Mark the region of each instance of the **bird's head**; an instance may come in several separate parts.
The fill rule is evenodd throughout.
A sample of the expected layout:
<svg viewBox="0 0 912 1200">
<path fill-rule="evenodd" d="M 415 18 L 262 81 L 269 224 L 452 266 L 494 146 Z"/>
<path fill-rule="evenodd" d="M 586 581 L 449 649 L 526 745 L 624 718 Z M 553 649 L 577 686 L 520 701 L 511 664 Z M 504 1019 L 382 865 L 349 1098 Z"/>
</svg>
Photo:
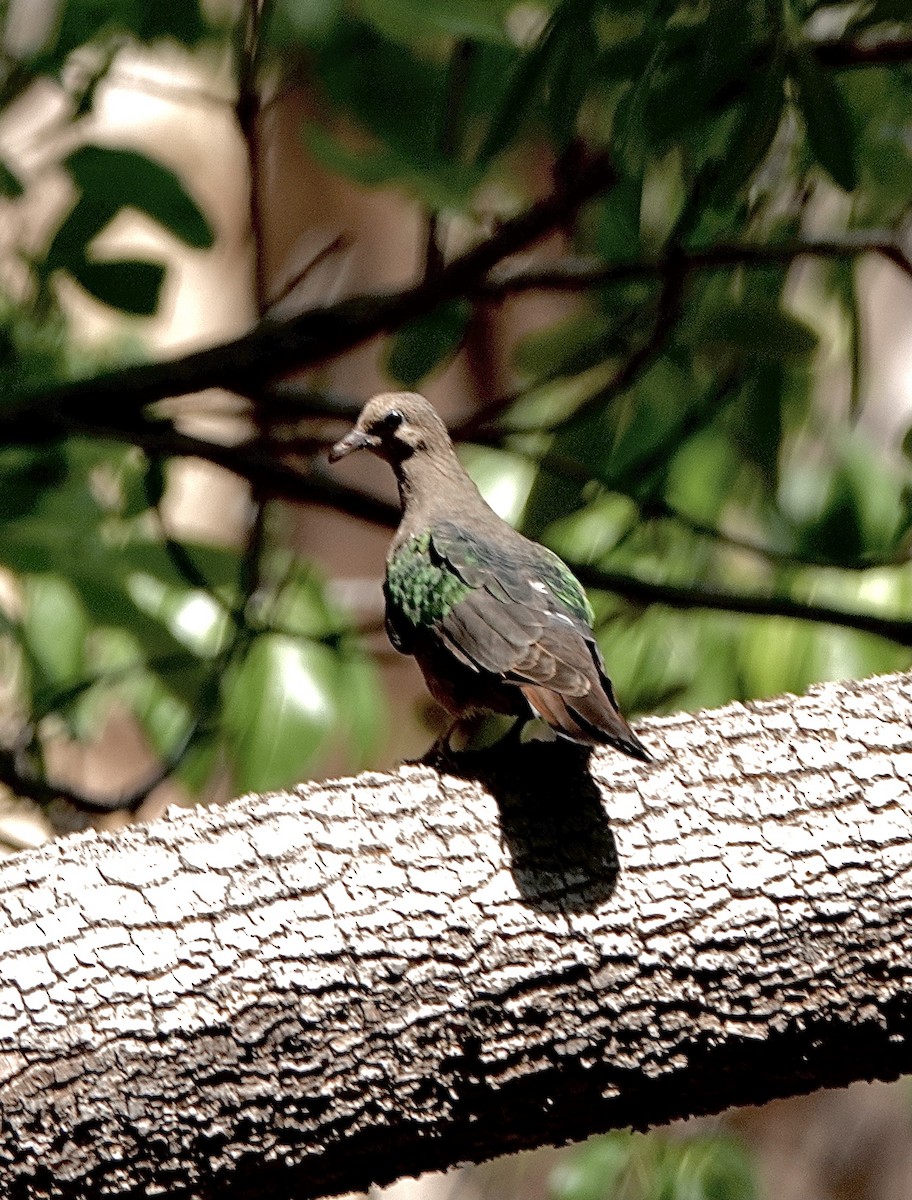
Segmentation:
<svg viewBox="0 0 912 1200">
<path fill-rule="evenodd" d="M 329 453 L 329 462 L 335 462 L 357 450 L 367 449 L 394 465 L 403 462 L 419 450 L 432 450 L 450 444 L 446 427 L 431 404 L 417 393 L 400 392 L 378 394 L 366 403 L 351 431 L 333 446 Z"/>
</svg>

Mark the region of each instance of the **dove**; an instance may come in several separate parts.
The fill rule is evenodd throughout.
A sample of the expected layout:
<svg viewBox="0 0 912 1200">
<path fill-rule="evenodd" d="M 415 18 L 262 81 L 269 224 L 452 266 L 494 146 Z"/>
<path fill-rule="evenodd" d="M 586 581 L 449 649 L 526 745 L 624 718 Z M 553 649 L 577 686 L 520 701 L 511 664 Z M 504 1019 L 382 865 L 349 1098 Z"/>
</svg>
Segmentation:
<svg viewBox="0 0 912 1200">
<path fill-rule="evenodd" d="M 593 612 L 585 591 L 568 566 L 551 550 L 523 536 L 491 509 L 460 462 L 445 425 L 429 401 L 417 393 L 395 392 L 378 394 L 366 403 L 351 431 L 330 449 L 331 463 L 362 449 L 376 454 L 393 467 L 403 514 L 387 554 L 384 590 L 387 633 L 396 651 L 415 657 L 433 698 L 454 718 L 454 724 L 486 712 L 541 719 L 560 736 L 588 746 L 609 745 L 645 763 L 653 760 L 621 713 L 593 631 Z"/>
</svg>

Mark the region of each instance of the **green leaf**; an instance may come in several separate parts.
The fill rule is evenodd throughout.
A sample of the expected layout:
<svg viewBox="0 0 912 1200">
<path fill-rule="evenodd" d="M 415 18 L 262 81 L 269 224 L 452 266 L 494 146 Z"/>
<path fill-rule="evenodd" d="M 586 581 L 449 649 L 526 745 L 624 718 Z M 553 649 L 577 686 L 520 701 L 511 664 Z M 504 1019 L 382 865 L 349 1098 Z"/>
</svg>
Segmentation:
<svg viewBox="0 0 912 1200">
<path fill-rule="evenodd" d="M 328 98 L 342 113 L 348 113 L 407 169 L 418 175 L 433 174 L 449 162 L 440 149 L 441 122 L 448 109 L 448 73 L 445 61 L 433 61 L 419 54 L 415 48 L 400 45 L 382 36 L 368 24 L 350 19 L 340 23 L 334 36 L 322 50 L 318 63 L 318 75 Z"/>
<path fill-rule="evenodd" d="M 432 208 L 458 208 L 466 205 L 481 176 L 475 169 L 458 163 L 440 162 L 425 169 L 418 167 L 410 157 L 382 146 L 367 150 L 353 150 L 327 129 L 305 122 L 303 133 L 309 149 L 320 162 L 333 172 L 346 176 L 366 187 L 375 187 L 395 181 L 413 191 Z"/>
<path fill-rule="evenodd" d="M 439 306 L 409 323 L 394 339 L 386 363 L 386 369 L 393 379 L 407 388 L 413 388 L 436 368 L 440 367 L 457 352 L 464 336 L 472 310 L 468 301 L 456 300 Z"/>
<path fill-rule="evenodd" d="M 57 575 L 30 576 L 25 583 L 22 628 L 25 642 L 33 662 L 39 665 L 43 674 L 41 691 L 73 684 L 83 676 L 86 638 L 89 626 L 86 612 L 75 590 L 67 580 Z M 40 708 L 40 698 L 36 697 L 36 703 Z"/>
<path fill-rule="evenodd" d="M 626 345 L 626 340 L 616 321 L 601 313 L 589 312 L 568 317 L 527 335 L 519 343 L 514 358 L 515 365 L 525 376 L 532 378 L 583 372 L 600 363 Z"/>
<path fill-rule="evenodd" d="M 157 311 L 166 269 L 162 264 L 138 260 L 106 262 L 84 260 L 68 263 L 69 270 L 80 284 L 97 299 L 130 315 L 151 316 Z"/>
<path fill-rule="evenodd" d="M 708 428 L 688 438 L 676 452 L 668 465 L 665 495 L 672 507 L 694 519 L 710 523 L 714 522 L 725 507 L 730 504 L 736 483 L 743 470 L 743 460 L 730 441 L 720 436 L 715 428 Z"/>
<path fill-rule="evenodd" d="M 523 125 L 529 118 L 537 97 L 543 92 L 548 69 L 551 46 L 552 27 L 550 23 L 535 46 L 521 56 L 517 61 L 499 105 L 495 110 L 476 156 L 478 165 L 486 166 L 511 146 Z"/>
<path fill-rule="evenodd" d="M 807 51 L 795 50 L 791 59 L 793 77 L 796 83 L 799 106 L 803 117 L 809 146 L 816 159 L 838 185 L 848 192 L 854 191 L 858 184 L 856 137 L 848 106 L 838 85 L 830 73 L 820 66 L 815 57 Z"/>
<path fill-rule="evenodd" d="M 634 1136 L 626 1133 L 616 1133 L 596 1138 L 576 1149 L 565 1153 L 551 1173 L 548 1181 L 551 1200 L 602 1200 L 615 1194 L 619 1183 L 629 1167 L 634 1149 Z"/>
<path fill-rule="evenodd" d="M 406 44 L 413 44 L 416 38 L 443 34 L 454 38 L 499 44 L 508 41 L 504 26 L 505 17 L 514 4 L 514 0 L 361 0 L 360 9 L 366 19 L 382 34 Z"/>
<path fill-rule="evenodd" d="M 558 148 L 562 148 L 575 137 L 579 111 L 593 83 L 598 44 L 592 24 L 592 14 L 588 7 L 566 5 L 566 19 L 556 21 L 550 47 L 549 79 L 545 111 L 553 141 Z M 558 9 L 555 17 L 564 10 Z"/>
<path fill-rule="evenodd" d="M 775 33 L 774 16 L 758 16 L 759 6 L 743 4 L 743 0 L 718 0 L 691 10 L 703 19 L 659 22 L 647 27 L 644 38 L 651 53 L 636 76 L 634 86 L 619 107 L 616 127 L 628 163 L 641 167 L 662 151 L 689 141 L 697 152 L 711 140 L 720 120 L 733 105 L 740 103 L 752 81 L 766 70 Z M 642 51 L 634 51 L 636 59 L 643 59 Z"/>
<path fill-rule="evenodd" d="M 784 102 L 783 75 L 777 60 L 751 78 L 728 137 L 725 157 L 720 161 L 712 186 L 712 202 L 717 205 L 726 205 L 752 177 L 767 155 L 780 124 Z"/>
<path fill-rule="evenodd" d="M 758 1192 L 752 1165 L 744 1151 L 733 1139 L 721 1135 L 671 1139 L 659 1133 L 644 1135 L 614 1133 L 590 1141 L 577 1150 L 566 1153 L 552 1173 L 549 1182 L 550 1200 L 603 1200 L 615 1196 L 636 1197 L 640 1200 L 756 1200 Z"/>
<path fill-rule="evenodd" d="M 878 23 L 907 22 L 910 15 L 908 0 L 873 0 L 861 14 L 854 17 L 850 26 L 857 28 L 868 28 Z"/>
<path fill-rule="evenodd" d="M 860 184 L 853 198 L 853 221 L 859 225 L 892 226 L 903 221 L 912 189 L 912 147 L 907 136 L 910 90 L 900 71 L 886 71 L 878 66 L 850 71 L 839 83 L 849 108 L 854 125 Z"/>
<path fill-rule="evenodd" d="M 140 39 L 147 41 L 162 38 L 172 38 L 185 45 L 193 46 L 205 37 L 210 30 L 198 0 L 158 0 L 154 4 L 144 0 L 134 0 L 132 14 L 132 29 Z"/>
<path fill-rule="evenodd" d="M 114 217 L 117 208 L 94 198 L 82 196 L 58 228 L 44 258 L 41 269 L 45 275 L 56 269 L 67 269 L 86 260 L 89 244 Z"/>
<path fill-rule="evenodd" d="M 167 482 L 164 461 L 160 458 L 147 458 L 142 452 L 125 455 L 116 477 L 119 494 L 118 512 L 120 516 L 128 519 L 139 515 L 160 503 L 163 498 Z"/>
<path fill-rule="evenodd" d="M 689 329 L 682 329 L 683 336 L 694 345 L 705 350 L 727 349 L 758 356 L 778 359 L 784 356 L 808 356 L 817 348 L 817 335 L 803 321 L 773 304 L 758 302 L 733 303 L 719 308 L 706 307 L 697 317 Z"/>
<path fill-rule="evenodd" d="M 369 763 L 379 750 L 385 727 L 386 708 L 377 702 L 381 685 L 374 664 L 367 656 L 348 644 L 343 644 L 337 655 L 333 681 L 339 715 L 354 751 L 353 757 L 356 763 Z"/>
<path fill-rule="evenodd" d="M 264 33 L 265 41 L 278 52 L 286 52 L 303 47 L 320 46 L 329 36 L 342 15 L 342 0 L 274 0 L 265 8 L 266 22 Z"/>
<path fill-rule="evenodd" d="M 9 522 L 14 522 L 32 512 L 47 490 L 59 487 L 67 477 L 65 457 L 57 446 L 35 448 L 27 447 L 9 447 L 0 451 L 0 527 Z"/>
<path fill-rule="evenodd" d="M 756 370 L 729 411 L 728 427 L 734 442 L 746 461 L 757 466 L 769 488 L 774 491 L 777 482 L 779 457 L 783 433 L 782 417 L 783 369 L 779 362 L 763 358 L 758 361 Z"/>
<path fill-rule="evenodd" d="M 596 245 L 599 255 L 610 261 L 626 261 L 638 256 L 640 249 L 640 215 L 642 202 L 643 180 L 642 175 L 624 176 L 615 184 L 604 198 L 594 205 L 597 217 Z"/>
<path fill-rule="evenodd" d="M 19 178 L 5 162 L 0 161 L 0 195 L 10 199 L 14 199 L 23 195 L 25 190 L 24 186 Z"/>
<path fill-rule="evenodd" d="M 232 762 L 235 784 L 241 789 L 259 791 L 286 785 L 300 777 L 331 734 L 338 717 L 332 694 L 334 656 L 327 648 L 277 635 L 258 636 L 238 668 L 227 678 L 223 719 L 227 751 Z"/>
<path fill-rule="evenodd" d="M 40 70 L 58 70 L 72 51 L 83 45 L 124 32 L 132 34 L 139 40 L 151 40 L 168 36 L 186 45 L 194 45 L 210 32 L 198 0 L 157 0 L 151 4 L 148 0 L 61 0 L 55 36 L 52 43 L 33 65 Z"/>
<path fill-rule="evenodd" d="M 78 149 L 65 160 L 64 165 L 81 191 L 103 211 L 113 213 L 124 207 L 133 207 L 147 214 L 192 248 L 203 249 L 211 247 L 214 241 L 214 233 L 207 219 L 175 173 L 168 168 L 135 151 L 89 145 Z"/>
</svg>

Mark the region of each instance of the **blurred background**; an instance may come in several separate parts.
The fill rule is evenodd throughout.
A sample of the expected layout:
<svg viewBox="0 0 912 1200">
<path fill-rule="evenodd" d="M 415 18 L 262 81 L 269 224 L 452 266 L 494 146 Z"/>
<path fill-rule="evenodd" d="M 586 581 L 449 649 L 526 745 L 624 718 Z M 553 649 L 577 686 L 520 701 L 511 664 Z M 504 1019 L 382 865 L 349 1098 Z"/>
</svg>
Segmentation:
<svg viewBox="0 0 912 1200">
<path fill-rule="evenodd" d="M 906 0 L 827 4 L 757 0 L 245 0 L 5 0 L 0 6 L 0 849 L 9 854 L 70 830 L 154 816 L 169 803 L 204 803 L 421 754 L 442 726 L 412 662 L 394 655 L 383 634 L 381 581 L 395 489 L 387 467 L 361 457 L 331 472 L 324 453 L 375 390 L 420 387 L 448 419 L 466 464 L 497 511 L 568 559 L 589 586 L 605 658 L 627 714 L 696 709 L 909 666 L 911 650 L 912 250 L 912 24 Z M 644 1137 L 620 1134 L 395 1186 L 396 1199 L 651 1200 L 906 1200 L 912 1193 L 912 1096 L 906 1081 L 855 1087 L 687 1124 Z M 199 370 L 185 396 L 125 367 L 163 362 L 361 295 L 367 307 L 423 280 L 418 316 L 341 353 L 331 347 L 343 317 L 324 313 L 327 350 L 307 371 L 276 373 L 268 360 L 226 392 Z M 547 233 L 456 296 L 446 287 L 448 264 L 546 196 L 555 200 Z M 574 187 L 593 175 L 602 181 L 584 203 Z M 68 392 L 67 383 L 99 377 L 106 386 Z"/>
</svg>

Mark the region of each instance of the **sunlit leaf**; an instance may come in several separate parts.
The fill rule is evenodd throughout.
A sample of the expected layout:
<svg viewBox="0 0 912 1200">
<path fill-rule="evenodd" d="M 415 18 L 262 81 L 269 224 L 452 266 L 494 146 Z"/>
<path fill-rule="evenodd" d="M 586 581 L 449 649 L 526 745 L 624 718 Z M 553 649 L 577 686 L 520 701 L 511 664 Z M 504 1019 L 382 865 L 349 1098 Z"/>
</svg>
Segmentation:
<svg viewBox="0 0 912 1200">
<path fill-rule="evenodd" d="M 67 580 L 57 575 L 30 576 L 26 581 L 24 609 L 21 626 L 25 642 L 33 661 L 41 666 L 44 685 L 59 687 L 72 683 L 82 676 L 84 665 L 85 643 L 88 630 L 87 614 L 76 592 Z"/>
<path fill-rule="evenodd" d="M 301 777 L 333 729 L 338 715 L 333 700 L 333 655 L 328 648 L 276 635 L 259 637 L 225 684 L 226 692 L 223 720 L 236 786 L 244 790 L 261 790 L 286 785 Z"/>
</svg>

